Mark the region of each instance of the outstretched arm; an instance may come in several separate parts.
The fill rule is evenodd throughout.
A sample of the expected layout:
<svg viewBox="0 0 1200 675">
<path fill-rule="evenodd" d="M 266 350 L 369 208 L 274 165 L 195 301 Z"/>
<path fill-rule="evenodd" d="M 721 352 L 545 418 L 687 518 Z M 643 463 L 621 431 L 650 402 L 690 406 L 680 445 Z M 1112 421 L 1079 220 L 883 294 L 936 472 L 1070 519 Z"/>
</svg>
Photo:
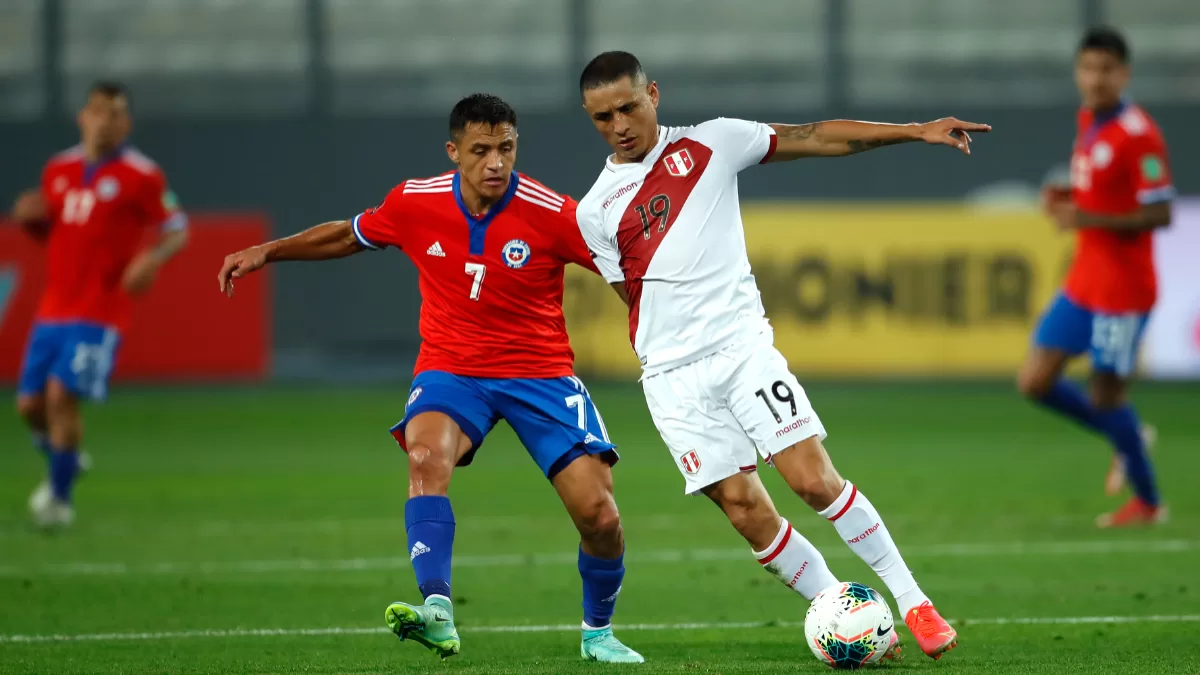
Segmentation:
<svg viewBox="0 0 1200 675">
<path fill-rule="evenodd" d="M 771 162 L 788 161 L 806 157 L 826 157 L 850 155 L 889 145 L 920 141 L 931 144 L 952 146 L 970 155 L 970 131 L 987 132 L 991 130 L 990 125 L 965 122 L 951 117 L 921 124 L 892 124 L 843 120 L 835 120 L 796 125 L 770 124 L 778 136 L 775 152 L 767 161 Z"/>
<path fill-rule="evenodd" d="M 268 242 L 227 256 L 218 276 L 220 291 L 232 297 L 233 291 L 233 279 L 239 278 L 258 269 L 271 262 L 295 260 L 327 260 L 345 257 L 366 250 L 355 235 L 350 221 L 343 220 L 324 223 L 288 237 Z"/>
</svg>

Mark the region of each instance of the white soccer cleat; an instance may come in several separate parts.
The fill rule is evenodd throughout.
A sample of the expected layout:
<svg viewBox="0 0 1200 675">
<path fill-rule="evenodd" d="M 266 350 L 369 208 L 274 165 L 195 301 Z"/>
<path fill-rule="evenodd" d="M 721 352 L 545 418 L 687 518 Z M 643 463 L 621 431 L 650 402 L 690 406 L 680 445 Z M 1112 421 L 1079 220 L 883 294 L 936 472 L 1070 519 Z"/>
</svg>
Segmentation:
<svg viewBox="0 0 1200 675">
<path fill-rule="evenodd" d="M 53 495 L 51 487 L 48 480 L 43 480 L 35 489 L 30 496 L 28 502 L 28 506 L 31 513 L 35 514 L 48 508 L 53 500 Z"/>
<path fill-rule="evenodd" d="M 65 528 L 71 525 L 74 520 L 74 511 L 71 504 L 59 501 L 50 495 L 48 500 L 38 503 L 36 509 L 31 497 L 31 514 L 34 524 L 41 529 L 51 530 Z M 39 496 L 36 490 L 34 496 Z"/>
</svg>

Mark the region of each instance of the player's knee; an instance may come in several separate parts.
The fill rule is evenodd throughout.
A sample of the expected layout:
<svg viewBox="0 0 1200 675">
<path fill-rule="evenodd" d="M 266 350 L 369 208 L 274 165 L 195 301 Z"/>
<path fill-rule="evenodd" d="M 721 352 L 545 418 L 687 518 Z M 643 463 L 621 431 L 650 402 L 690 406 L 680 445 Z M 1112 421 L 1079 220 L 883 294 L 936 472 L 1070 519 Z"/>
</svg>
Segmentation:
<svg viewBox="0 0 1200 675">
<path fill-rule="evenodd" d="M 75 395 L 64 384 L 52 378 L 48 383 L 44 395 L 44 412 L 51 425 L 71 423 L 78 413 L 78 407 Z"/>
<path fill-rule="evenodd" d="M 455 461 L 454 454 L 450 449 L 434 444 L 417 442 L 409 444 L 407 453 L 409 470 L 410 482 L 433 486 L 448 482 L 453 470 Z"/>
<path fill-rule="evenodd" d="M 577 525 L 581 535 L 588 539 L 611 539 L 621 536 L 621 525 L 619 513 L 615 503 L 609 494 L 599 497 L 577 511 Z"/>
<path fill-rule="evenodd" d="M 18 413 L 25 422 L 31 426 L 43 426 L 45 417 L 45 406 L 44 399 L 40 396 L 24 395 L 18 397 L 16 401 L 16 408 Z"/>
<path fill-rule="evenodd" d="M 1018 374 L 1017 381 L 1017 388 L 1021 395 L 1028 399 L 1035 400 L 1042 398 L 1048 393 L 1053 383 L 1053 380 L 1034 370 L 1024 369 Z"/>
</svg>

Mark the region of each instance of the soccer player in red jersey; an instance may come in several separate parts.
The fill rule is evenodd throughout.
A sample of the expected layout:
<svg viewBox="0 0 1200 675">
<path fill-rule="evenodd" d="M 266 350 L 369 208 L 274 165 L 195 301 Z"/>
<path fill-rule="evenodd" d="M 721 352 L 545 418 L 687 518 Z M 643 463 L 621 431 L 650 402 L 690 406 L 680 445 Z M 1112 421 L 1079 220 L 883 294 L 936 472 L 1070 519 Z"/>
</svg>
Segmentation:
<svg viewBox="0 0 1200 675">
<path fill-rule="evenodd" d="M 1019 374 L 1019 388 L 1025 396 L 1107 437 L 1116 452 L 1108 486 L 1110 494 L 1119 491 L 1124 476 L 1135 495 L 1121 508 L 1096 520 L 1101 527 L 1151 523 L 1163 520 L 1167 513 L 1160 500 L 1141 422 L 1126 397 L 1142 334 L 1157 295 L 1152 245 L 1153 231 L 1170 225 L 1173 193 L 1163 136 L 1147 112 L 1122 96 L 1130 77 L 1129 50 L 1122 36 L 1109 28 L 1097 28 L 1085 35 L 1078 52 L 1074 76 L 1082 98 L 1071 165 L 1071 188 L 1048 188 L 1044 194 L 1045 211 L 1061 230 L 1077 232 L 1077 250 L 1062 292 L 1047 309 L 1035 334 L 1032 348 Z M 1088 396 L 1079 386 L 1061 376 L 1067 361 L 1088 351 L 1093 367 Z"/>
<path fill-rule="evenodd" d="M 17 407 L 33 435 L 35 444 L 47 457 L 48 477 L 29 499 L 35 522 L 44 527 L 66 526 L 73 520 L 72 487 L 80 471 L 81 399 L 104 399 L 120 340 L 129 320 L 131 297 L 149 290 L 160 267 L 186 244 L 187 218 L 178 208 L 161 168 L 126 142 L 131 130 L 130 95 L 120 83 L 95 83 L 77 119 L 82 143 L 51 158 L 43 170 L 40 186 L 19 196 L 12 215 L 37 237 L 47 240 L 48 282 L 39 305 L 20 376 Z M 141 248 L 144 231 L 159 228 L 158 242 L 148 248 Z"/>
<path fill-rule="evenodd" d="M 460 639 L 454 625 L 450 588 L 455 519 L 446 493 L 455 467 L 468 465 L 488 433 L 501 418 L 506 419 L 557 492 L 581 535 L 578 563 L 583 585 L 582 658 L 607 662 L 641 663 L 643 658 L 613 637 L 611 619 L 623 577 L 623 535 L 612 491 L 611 465 L 618 459 L 598 411 L 581 380 L 575 376 L 562 308 L 564 266 L 572 262 L 596 271 L 575 222 L 575 202 L 512 170 L 517 148 L 517 120 L 513 109 L 497 97 L 477 93 L 460 101 L 451 112 L 447 153 L 457 171 L 401 183 L 377 206 L 347 220 L 322 224 L 296 235 L 229 255 L 219 275 L 220 289 L 232 295 L 233 280 L 268 263 L 289 260 L 326 260 L 391 246 L 403 251 L 417 267 L 422 304 L 420 320 L 421 347 L 403 420 L 391 429 L 396 440 L 408 453 L 409 483 L 405 514 L 410 555 L 424 604 L 392 603 L 384 614 L 390 628 L 401 638 L 416 641 L 444 657 L 459 653 Z"/>
</svg>

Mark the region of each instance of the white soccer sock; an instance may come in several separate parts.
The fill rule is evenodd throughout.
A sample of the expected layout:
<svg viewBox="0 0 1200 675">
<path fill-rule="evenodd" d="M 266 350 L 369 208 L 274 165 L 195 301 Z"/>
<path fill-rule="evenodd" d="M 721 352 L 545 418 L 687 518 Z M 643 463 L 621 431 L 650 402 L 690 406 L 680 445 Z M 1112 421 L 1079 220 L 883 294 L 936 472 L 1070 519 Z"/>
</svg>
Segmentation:
<svg viewBox="0 0 1200 675">
<path fill-rule="evenodd" d="M 790 523 L 785 519 L 781 519 L 780 530 L 772 543 L 762 552 L 753 553 L 763 567 L 785 585 L 810 600 L 819 592 L 837 583 L 836 577 L 832 574 L 820 552 L 806 539 L 791 527 Z"/>
<path fill-rule="evenodd" d="M 907 617 L 909 610 L 928 600 L 921 590 L 900 554 L 889 532 L 876 509 L 864 495 L 848 480 L 841 494 L 829 507 L 819 513 L 833 523 L 836 530 L 854 552 L 875 571 L 891 592 L 897 603 L 902 618 Z"/>
</svg>

